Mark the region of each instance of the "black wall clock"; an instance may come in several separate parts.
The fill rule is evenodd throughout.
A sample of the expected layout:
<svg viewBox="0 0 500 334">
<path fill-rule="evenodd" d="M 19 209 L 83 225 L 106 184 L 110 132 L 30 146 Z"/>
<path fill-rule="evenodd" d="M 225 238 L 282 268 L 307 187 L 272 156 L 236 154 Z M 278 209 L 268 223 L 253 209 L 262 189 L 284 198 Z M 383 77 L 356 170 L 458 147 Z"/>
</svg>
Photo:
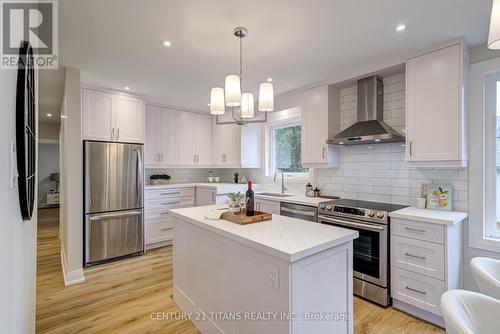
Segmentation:
<svg viewBox="0 0 500 334">
<path fill-rule="evenodd" d="M 36 184 L 36 123 L 35 76 L 33 58 L 33 51 L 29 42 L 23 41 L 20 46 L 17 82 L 16 105 L 16 140 L 18 181 L 20 208 L 22 216 L 24 220 L 30 220 L 33 214 Z"/>
</svg>

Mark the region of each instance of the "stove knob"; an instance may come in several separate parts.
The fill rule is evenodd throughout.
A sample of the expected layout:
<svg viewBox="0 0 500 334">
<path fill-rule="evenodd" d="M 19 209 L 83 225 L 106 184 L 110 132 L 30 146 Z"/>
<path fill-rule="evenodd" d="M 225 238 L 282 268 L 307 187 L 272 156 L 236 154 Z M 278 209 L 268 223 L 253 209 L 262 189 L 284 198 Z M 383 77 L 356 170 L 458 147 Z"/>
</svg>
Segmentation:
<svg viewBox="0 0 500 334">
<path fill-rule="evenodd" d="M 368 211 L 368 216 L 370 217 L 372 217 L 376 214 L 372 211 Z"/>
<path fill-rule="evenodd" d="M 331 211 L 333 210 L 331 209 L 333 209 L 331 205 L 327 205 L 326 208 L 326 210 Z"/>
<path fill-rule="evenodd" d="M 377 212 L 377 217 L 381 219 L 384 218 L 384 213 L 382 212 Z"/>
<path fill-rule="evenodd" d="M 325 204 L 320 204 L 319 208 L 322 210 L 324 210 L 326 208 Z"/>
</svg>

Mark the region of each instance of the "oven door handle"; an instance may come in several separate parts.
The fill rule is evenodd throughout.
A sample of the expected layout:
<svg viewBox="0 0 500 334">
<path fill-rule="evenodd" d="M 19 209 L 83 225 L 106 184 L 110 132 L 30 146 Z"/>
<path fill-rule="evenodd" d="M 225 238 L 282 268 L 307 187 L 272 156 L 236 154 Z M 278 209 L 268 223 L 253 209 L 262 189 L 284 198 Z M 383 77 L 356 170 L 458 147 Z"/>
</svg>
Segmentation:
<svg viewBox="0 0 500 334">
<path fill-rule="evenodd" d="M 384 231 L 386 227 L 384 226 L 368 224 L 354 222 L 350 221 L 334 219 L 335 218 L 328 218 L 320 215 L 319 219 L 320 223 L 326 222 L 327 224 L 330 223 L 344 226 L 349 227 L 361 228 L 366 230 L 375 231 L 377 232 Z"/>
</svg>

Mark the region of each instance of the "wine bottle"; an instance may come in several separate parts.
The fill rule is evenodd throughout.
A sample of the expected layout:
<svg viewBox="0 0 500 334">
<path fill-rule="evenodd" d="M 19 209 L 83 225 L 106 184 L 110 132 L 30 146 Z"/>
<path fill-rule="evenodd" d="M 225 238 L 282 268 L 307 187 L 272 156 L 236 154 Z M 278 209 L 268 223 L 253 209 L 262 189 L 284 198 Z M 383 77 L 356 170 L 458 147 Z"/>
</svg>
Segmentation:
<svg viewBox="0 0 500 334">
<path fill-rule="evenodd" d="M 252 182 L 250 179 L 248 182 L 248 190 L 246 191 L 246 195 L 245 206 L 246 216 L 254 216 L 255 212 L 254 209 L 254 193 L 252 189 Z"/>
</svg>

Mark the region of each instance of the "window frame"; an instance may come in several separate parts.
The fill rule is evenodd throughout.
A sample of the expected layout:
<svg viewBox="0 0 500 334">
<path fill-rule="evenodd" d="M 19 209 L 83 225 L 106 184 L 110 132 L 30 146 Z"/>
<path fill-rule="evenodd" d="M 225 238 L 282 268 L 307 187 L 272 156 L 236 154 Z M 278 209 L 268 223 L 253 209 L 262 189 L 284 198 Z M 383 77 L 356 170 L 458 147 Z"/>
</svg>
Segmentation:
<svg viewBox="0 0 500 334">
<path fill-rule="evenodd" d="M 496 215 L 496 83 L 500 78 L 500 58 L 498 58 L 470 65 L 469 113 L 469 161 L 469 219 L 468 223 L 469 241 L 469 247 L 496 252 L 500 252 L 500 234 L 497 230 Z"/>
<path fill-rule="evenodd" d="M 274 140 L 276 130 L 290 127 L 301 126 L 301 134 L 302 132 L 302 127 L 300 119 L 295 118 L 279 122 L 276 122 L 268 125 L 266 130 L 268 131 L 269 139 L 269 164 L 268 164 L 270 175 L 275 173 L 277 169 L 275 163 L 275 138 Z M 285 174 L 289 174 L 291 176 L 308 176 L 309 172 L 285 172 Z M 301 156 L 302 159 L 302 153 Z"/>
</svg>

